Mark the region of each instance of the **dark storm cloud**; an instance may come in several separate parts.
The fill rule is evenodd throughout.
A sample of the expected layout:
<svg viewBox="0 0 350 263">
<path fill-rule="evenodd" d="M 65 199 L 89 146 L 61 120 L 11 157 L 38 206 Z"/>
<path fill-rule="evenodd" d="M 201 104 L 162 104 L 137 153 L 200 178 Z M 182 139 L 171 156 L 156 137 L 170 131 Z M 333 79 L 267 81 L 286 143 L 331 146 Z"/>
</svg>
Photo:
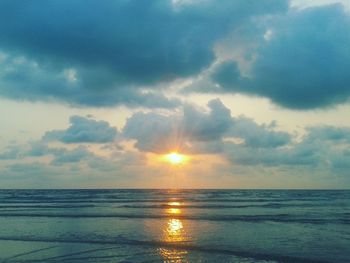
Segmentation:
<svg viewBox="0 0 350 263">
<path fill-rule="evenodd" d="M 139 89 L 120 87 L 109 88 L 104 86 L 102 81 L 96 82 L 94 87 L 88 88 L 79 77 L 74 69 L 53 69 L 49 67 L 41 65 L 34 61 L 29 60 L 24 57 L 19 57 L 7 55 L 3 55 L 0 59 L 0 67 L 3 71 L 0 71 L 0 95 L 11 99 L 35 101 L 37 100 L 48 101 L 59 101 L 73 105 L 96 106 L 112 106 L 118 104 L 124 104 L 133 107 L 140 105 L 151 108 L 172 108 L 178 106 L 181 102 L 177 99 L 169 99 L 160 92 L 151 92 L 153 91 L 144 92 Z M 96 73 L 91 72 L 92 75 Z"/>
<path fill-rule="evenodd" d="M 145 95 L 137 89 L 141 86 L 150 85 L 196 74 L 212 63 L 214 57 L 213 46 L 222 37 L 233 28 L 238 27 L 253 16 L 285 11 L 288 7 L 287 1 L 275 0 L 253 1 L 203 1 L 173 5 L 172 1 L 160 0 L 115 1 L 79 0 L 68 1 L 42 0 L 25 2 L 17 0 L 0 1 L 0 47 L 6 55 L 25 58 L 25 62 L 10 64 L 10 72 L 2 72 L 1 77 L 0 95 L 14 99 L 39 100 L 57 100 L 75 104 L 93 106 L 109 106 L 122 103 L 130 105 L 144 105 L 148 107 L 175 107 L 179 102 L 166 100 L 164 96 L 151 93 Z M 0 67 L 8 68 L 8 63 Z"/>
<path fill-rule="evenodd" d="M 261 36 L 256 53 L 256 60 L 252 62 L 252 67 L 248 77 L 242 75 L 235 61 L 228 61 L 219 66 L 212 75 L 212 80 L 220 85 L 219 89 L 213 91 L 243 93 L 262 96 L 269 98 L 274 102 L 285 107 L 296 109 L 305 109 L 320 108 L 348 101 L 350 94 L 350 16 L 339 4 L 321 7 L 316 7 L 303 10 L 292 10 L 287 15 L 278 17 L 266 23 L 266 29 L 270 30 L 264 39 L 260 31 Z"/>
<path fill-rule="evenodd" d="M 46 132 L 42 139 L 49 141 L 52 140 L 56 140 L 60 141 L 64 143 L 106 143 L 114 141 L 117 134 L 117 129 L 110 126 L 108 122 L 104 121 L 98 121 L 91 119 L 79 116 L 70 116 L 70 127 L 65 130 L 55 130 Z"/>
<path fill-rule="evenodd" d="M 219 84 L 221 89 L 228 92 L 233 91 L 236 89 L 239 89 L 239 85 L 243 85 L 242 84 L 244 78 L 242 77 L 237 63 L 233 61 L 225 61 L 218 66 L 211 76 L 214 81 Z"/>
<path fill-rule="evenodd" d="M 122 134 L 127 138 L 136 140 L 135 147 L 142 151 L 159 152 L 165 152 L 176 149 L 194 153 L 207 153 L 220 152 L 222 148 L 224 138 L 240 138 L 246 146 L 259 148 L 272 148 L 282 146 L 290 142 L 291 136 L 285 132 L 274 131 L 274 124 L 268 125 L 259 125 L 254 121 L 243 116 L 237 117 L 232 117 L 229 109 L 225 107 L 219 99 L 215 99 L 208 102 L 209 113 L 190 105 L 184 105 L 182 114 L 167 116 L 154 113 L 146 113 L 138 112 L 131 116 L 127 121 Z"/>
</svg>

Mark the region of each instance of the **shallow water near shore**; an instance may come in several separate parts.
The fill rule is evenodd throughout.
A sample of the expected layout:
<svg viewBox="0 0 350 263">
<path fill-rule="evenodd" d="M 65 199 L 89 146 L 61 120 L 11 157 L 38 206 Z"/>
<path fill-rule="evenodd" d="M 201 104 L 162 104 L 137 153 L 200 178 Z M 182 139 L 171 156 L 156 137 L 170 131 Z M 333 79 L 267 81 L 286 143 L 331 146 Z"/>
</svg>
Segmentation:
<svg viewBox="0 0 350 263">
<path fill-rule="evenodd" d="M 0 190 L 0 262 L 350 262 L 350 191 L 292 190 Z"/>
</svg>

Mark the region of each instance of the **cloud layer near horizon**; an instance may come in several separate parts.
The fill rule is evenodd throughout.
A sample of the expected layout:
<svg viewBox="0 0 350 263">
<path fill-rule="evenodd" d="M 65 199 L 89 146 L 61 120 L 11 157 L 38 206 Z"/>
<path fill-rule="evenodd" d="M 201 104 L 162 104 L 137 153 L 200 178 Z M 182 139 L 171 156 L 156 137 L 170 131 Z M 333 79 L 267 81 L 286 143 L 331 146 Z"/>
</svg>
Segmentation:
<svg viewBox="0 0 350 263">
<path fill-rule="evenodd" d="M 259 125 L 249 118 L 242 116 L 233 118 L 229 109 L 223 105 L 219 99 L 215 99 L 208 102 L 208 107 L 210 111 L 206 112 L 191 105 L 184 105 L 182 115 L 174 115 L 168 116 L 152 113 L 147 113 L 137 112 L 128 119 L 122 133 L 128 138 L 136 140 L 135 145 L 139 150 L 160 153 L 164 153 L 175 150 L 192 153 L 213 153 L 223 147 L 225 139 L 239 139 L 246 147 L 261 148 L 272 148 L 282 146 L 288 143 L 291 139 L 289 133 L 274 131 L 274 124 L 268 125 Z"/>
<path fill-rule="evenodd" d="M 164 154 L 174 150 L 193 156 L 216 156 L 227 162 L 225 166 L 233 170 L 251 168 L 277 169 L 308 172 L 319 170 L 330 174 L 335 173 L 343 179 L 349 169 L 350 157 L 350 128 L 320 125 L 305 128 L 305 134 L 299 135 L 278 130 L 278 124 L 273 121 L 268 124 L 258 124 L 252 119 L 242 116 L 232 116 L 230 111 L 218 98 L 208 102 L 208 109 L 199 108 L 193 105 L 185 105 L 180 112 L 171 114 L 135 112 L 132 116 L 128 118 L 120 133 L 106 121 L 98 121 L 90 117 L 74 116 L 70 117 L 70 126 L 64 130 L 49 131 L 44 134 L 42 140 L 29 142 L 23 145 L 17 144 L 9 145 L 6 151 L 0 154 L 0 159 L 9 162 L 3 169 L 6 176 L 21 177 L 25 169 L 39 173 L 46 173 L 55 174 L 63 171 L 67 174 L 77 173 L 107 175 L 112 174 L 116 171 L 130 174 L 132 167 L 136 167 L 138 173 L 147 171 L 147 154 Z M 135 145 L 133 150 L 121 146 L 131 142 Z M 26 160 L 33 160 L 29 164 Z"/>
<path fill-rule="evenodd" d="M 104 143 L 113 142 L 117 134 L 117 129 L 110 126 L 108 122 L 102 121 L 97 121 L 92 119 L 86 118 L 79 116 L 71 116 L 70 119 L 71 126 L 66 130 L 55 130 L 46 132 L 43 139 L 47 141 L 53 141 L 57 140 L 64 143 Z"/>
</svg>

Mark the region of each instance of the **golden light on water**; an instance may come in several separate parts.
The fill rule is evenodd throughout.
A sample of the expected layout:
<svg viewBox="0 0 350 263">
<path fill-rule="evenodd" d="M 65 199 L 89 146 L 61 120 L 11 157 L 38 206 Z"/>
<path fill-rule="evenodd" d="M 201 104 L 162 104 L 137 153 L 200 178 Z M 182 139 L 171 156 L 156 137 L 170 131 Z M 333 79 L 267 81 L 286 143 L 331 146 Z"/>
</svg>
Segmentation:
<svg viewBox="0 0 350 263">
<path fill-rule="evenodd" d="M 164 230 L 165 234 L 165 241 L 170 242 L 177 242 L 182 241 L 184 240 L 184 236 L 183 225 L 181 220 L 177 218 L 177 215 L 181 214 L 182 210 L 178 207 L 182 204 L 180 202 L 172 201 L 167 203 L 167 205 L 172 206 L 166 210 L 166 214 L 172 215 L 170 219 L 168 220 L 166 229 Z"/>
<path fill-rule="evenodd" d="M 174 243 L 187 241 L 187 235 L 184 228 L 183 222 L 178 218 L 175 217 L 181 213 L 181 209 L 178 207 L 182 204 L 180 202 L 172 201 L 167 203 L 171 207 L 166 210 L 166 214 L 167 213 L 174 216 L 174 218 L 170 218 L 167 223 L 164 229 L 164 234 L 163 239 L 165 242 L 169 242 Z M 160 253 L 164 259 L 163 263 L 181 263 L 188 252 L 182 249 L 163 248 L 159 248 Z"/>
<path fill-rule="evenodd" d="M 181 214 L 181 209 L 177 207 L 180 206 L 180 202 L 172 201 L 173 202 L 168 202 L 167 205 L 171 207 L 166 210 L 166 212 L 169 214 L 176 215 Z"/>
<path fill-rule="evenodd" d="M 171 206 L 180 206 L 180 202 L 174 202 L 176 201 L 172 202 L 168 202 L 168 205 Z"/>
<path fill-rule="evenodd" d="M 169 242 L 180 242 L 185 240 L 186 239 L 185 235 L 184 228 L 182 221 L 175 216 L 181 213 L 181 209 L 177 208 L 171 208 L 166 211 L 169 214 L 174 215 L 174 218 L 170 218 L 167 222 L 166 228 L 164 230 L 164 241 Z"/>
<path fill-rule="evenodd" d="M 175 214 L 180 214 L 181 212 L 181 210 L 177 208 L 169 208 L 167 211 L 168 214 L 177 215 Z"/>
<path fill-rule="evenodd" d="M 181 221 L 182 220 L 176 219 L 170 219 L 168 222 L 168 226 L 166 230 L 168 235 L 171 237 L 169 241 L 175 242 L 173 241 L 179 241 L 182 239 L 181 234 L 181 230 L 183 229 L 183 225 Z"/>
</svg>

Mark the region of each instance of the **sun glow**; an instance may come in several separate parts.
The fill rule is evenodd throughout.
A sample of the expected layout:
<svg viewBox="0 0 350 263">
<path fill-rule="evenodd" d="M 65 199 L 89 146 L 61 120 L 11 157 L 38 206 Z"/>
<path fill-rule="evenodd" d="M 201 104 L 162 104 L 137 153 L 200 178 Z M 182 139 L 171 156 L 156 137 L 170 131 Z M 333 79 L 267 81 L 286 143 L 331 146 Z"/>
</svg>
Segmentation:
<svg viewBox="0 0 350 263">
<path fill-rule="evenodd" d="M 170 153 L 166 155 L 165 154 L 165 159 L 169 162 L 174 165 L 177 165 L 182 164 L 186 162 L 187 158 L 185 155 L 180 154 L 176 152 L 172 152 Z"/>
</svg>

